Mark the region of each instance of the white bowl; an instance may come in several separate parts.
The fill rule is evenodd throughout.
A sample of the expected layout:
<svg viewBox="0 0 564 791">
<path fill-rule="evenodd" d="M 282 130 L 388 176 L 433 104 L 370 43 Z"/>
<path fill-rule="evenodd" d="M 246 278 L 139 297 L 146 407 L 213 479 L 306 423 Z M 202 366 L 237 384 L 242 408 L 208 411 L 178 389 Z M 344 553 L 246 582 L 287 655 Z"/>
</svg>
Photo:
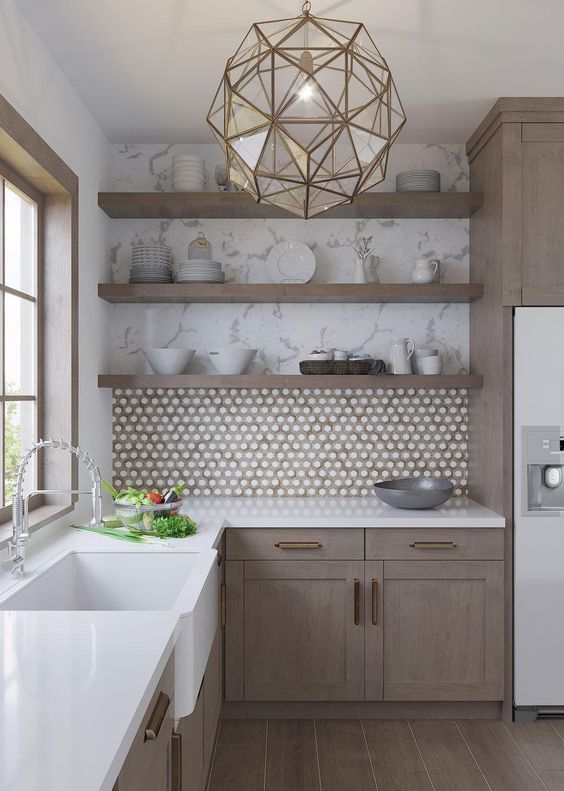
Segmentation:
<svg viewBox="0 0 564 791">
<path fill-rule="evenodd" d="M 195 353 L 195 350 L 182 348 L 166 347 L 146 350 L 146 355 L 149 362 L 155 373 L 161 375 L 176 375 L 183 374 L 188 367 Z"/>
<path fill-rule="evenodd" d="M 319 353 L 315 354 L 311 353 L 308 356 L 309 360 L 316 361 L 329 361 L 333 360 L 334 356 L 333 357 L 333 352 L 327 352 L 323 353 Z"/>
<path fill-rule="evenodd" d="M 238 347 L 223 347 L 207 351 L 209 356 L 218 373 L 224 375 L 240 375 L 244 373 L 256 355 L 258 350 Z"/>
</svg>

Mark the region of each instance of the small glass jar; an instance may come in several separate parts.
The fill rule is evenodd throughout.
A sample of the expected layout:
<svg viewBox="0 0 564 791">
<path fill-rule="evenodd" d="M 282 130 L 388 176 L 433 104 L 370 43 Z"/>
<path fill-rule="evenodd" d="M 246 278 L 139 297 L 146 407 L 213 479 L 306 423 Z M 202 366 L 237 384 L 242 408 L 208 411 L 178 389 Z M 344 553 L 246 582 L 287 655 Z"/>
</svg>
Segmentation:
<svg viewBox="0 0 564 791">
<path fill-rule="evenodd" d="M 188 259 L 212 260 L 212 245 L 206 238 L 203 232 L 199 232 L 197 238 L 190 242 L 188 249 Z"/>
</svg>

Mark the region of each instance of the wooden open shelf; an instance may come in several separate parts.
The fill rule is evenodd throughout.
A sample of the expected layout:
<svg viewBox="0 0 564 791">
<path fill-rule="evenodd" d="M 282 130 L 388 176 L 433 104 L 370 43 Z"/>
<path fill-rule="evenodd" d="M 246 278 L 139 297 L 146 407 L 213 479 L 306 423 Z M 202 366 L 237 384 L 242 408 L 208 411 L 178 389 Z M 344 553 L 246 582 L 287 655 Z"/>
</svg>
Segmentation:
<svg viewBox="0 0 564 791">
<path fill-rule="evenodd" d="M 175 193 L 157 192 L 104 192 L 98 194 L 98 204 L 109 217 L 116 219 L 128 218 L 132 219 L 207 218 L 237 219 L 254 218 L 292 218 L 291 214 L 268 204 L 257 204 L 249 194 L 234 192 Z M 371 192 L 359 195 L 352 204 L 337 206 L 318 216 L 320 218 L 384 219 L 421 218 L 437 219 L 446 218 L 468 218 L 482 206 L 483 198 L 482 194 L 463 192 L 425 193 L 405 192 L 401 193 Z"/>
<path fill-rule="evenodd" d="M 464 303 L 473 301 L 483 296 L 483 285 L 474 283 L 421 285 L 415 284 L 380 284 L 376 283 L 362 284 L 325 283 L 293 284 L 250 284 L 246 283 L 212 284 L 98 284 L 98 296 L 110 303 L 447 303 L 451 302 Z"/>
<path fill-rule="evenodd" d="M 445 388 L 449 389 L 478 388 L 483 387 L 483 377 L 479 375 L 410 375 L 346 376 L 330 375 L 258 375 L 254 374 L 237 376 L 221 375 L 135 375 L 103 374 L 98 376 L 98 387 L 103 388 L 128 388 L 132 389 L 161 388 L 247 388 L 251 389 L 296 388 L 306 389 L 323 388 L 341 389 L 420 388 L 428 389 Z"/>
</svg>

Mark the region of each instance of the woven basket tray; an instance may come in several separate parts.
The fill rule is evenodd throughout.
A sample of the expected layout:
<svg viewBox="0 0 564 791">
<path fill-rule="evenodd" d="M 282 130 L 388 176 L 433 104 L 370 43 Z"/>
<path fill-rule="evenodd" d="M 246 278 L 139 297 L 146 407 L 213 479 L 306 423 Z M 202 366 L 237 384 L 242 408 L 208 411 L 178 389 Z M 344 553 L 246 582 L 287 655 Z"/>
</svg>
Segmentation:
<svg viewBox="0 0 564 791">
<path fill-rule="evenodd" d="M 367 375 L 371 373 L 373 365 L 373 361 L 364 360 L 354 361 L 326 361 L 307 360 L 299 362 L 300 372 L 305 375 Z"/>
</svg>

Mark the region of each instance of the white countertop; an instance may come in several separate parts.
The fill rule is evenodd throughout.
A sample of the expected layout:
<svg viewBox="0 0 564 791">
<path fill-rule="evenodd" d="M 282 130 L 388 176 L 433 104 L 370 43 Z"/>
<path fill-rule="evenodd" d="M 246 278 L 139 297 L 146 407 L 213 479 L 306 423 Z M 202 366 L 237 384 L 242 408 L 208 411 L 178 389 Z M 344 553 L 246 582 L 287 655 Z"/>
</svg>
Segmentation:
<svg viewBox="0 0 564 791">
<path fill-rule="evenodd" d="M 162 610 L 149 612 L 82 611 L 62 612 L 0 611 L 0 790 L 10 791 L 110 791 L 174 645 L 179 612 Z M 215 547 L 225 527 L 375 527 L 504 527 L 504 518 L 467 499 L 453 499 L 441 508 L 430 511 L 400 511 L 383 505 L 376 497 L 358 498 L 253 499 L 201 498 L 184 500 L 184 510 L 198 521 L 199 533 L 187 539 L 171 541 L 174 552 L 197 552 Z M 72 551 L 167 552 L 165 548 L 124 543 L 90 533 L 62 529 L 42 540 L 41 531 L 31 540 L 26 567 L 29 579 L 45 564 Z M 22 583 L 6 572 L 0 571 L 0 603 Z"/>
<path fill-rule="evenodd" d="M 361 498 L 340 497 L 319 498 L 184 498 L 184 510 L 197 520 L 203 535 L 220 524 L 226 527 L 277 527 L 344 528 L 348 527 L 369 528 L 431 527 L 458 528 L 505 527 L 505 521 L 503 517 L 467 498 L 452 498 L 439 508 L 428 510 L 413 510 L 393 508 L 383 503 L 375 495 Z"/>
</svg>

